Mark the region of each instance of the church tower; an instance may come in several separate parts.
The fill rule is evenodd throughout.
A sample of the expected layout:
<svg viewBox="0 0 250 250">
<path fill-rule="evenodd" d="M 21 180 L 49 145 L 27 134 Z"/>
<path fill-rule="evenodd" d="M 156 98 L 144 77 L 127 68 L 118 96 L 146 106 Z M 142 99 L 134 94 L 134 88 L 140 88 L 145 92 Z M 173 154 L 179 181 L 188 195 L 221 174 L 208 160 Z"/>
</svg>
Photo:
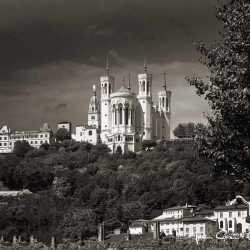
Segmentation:
<svg viewBox="0 0 250 250">
<path fill-rule="evenodd" d="M 146 58 L 145 56 L 144 67 L 144 73 L 138 75 L 139 87 L 139 94 L 137 97 L 140 103 L 141 109 L 142 109 L 140 113 L 140 131 L 142 135 L 142 139 L 152 139 L 152 122 L 151 118 L 152 108 L 152 75 L 147 73 L 147 69 Z"/>
<path fill-rule="evenodd" d="M 158 131 L 161 138 L 158 139 L 165 140 L 170 140 L 170 124 L 171 110 L 170 106 L 171 100 L 171 91 L 168 91 L 166 85 L 166 73 L 164 70 L 164 90 L 158 92 L 159 107 L 160 117 L 160 128 L 159 126 L 160 131 Z"/>
<path fill-rule="evenodd" d="M 112 116 L 110 104 L 110 94 L 112 94 L 114 89 L 114 77 L 110 76 L 109 74 L 109 70 L 108 57 L 107 60 L 106 76 L 102 76 L 100 79 L 101 85 L 101 137 L 102 141 L 106 142 L 106 135 L 111 132 L 112 126 Z"/>
<path fill-rule="evenodd" d="M 96 94 L 96 87 L 97 86 L 93 85 L 93 94 L 91 98 L 89 103 L 88 120 L 88 125 L 91 126 L 95 126 L 98 130 L 100 127 L 100 106 L 99 101 Z"/>
</svg>

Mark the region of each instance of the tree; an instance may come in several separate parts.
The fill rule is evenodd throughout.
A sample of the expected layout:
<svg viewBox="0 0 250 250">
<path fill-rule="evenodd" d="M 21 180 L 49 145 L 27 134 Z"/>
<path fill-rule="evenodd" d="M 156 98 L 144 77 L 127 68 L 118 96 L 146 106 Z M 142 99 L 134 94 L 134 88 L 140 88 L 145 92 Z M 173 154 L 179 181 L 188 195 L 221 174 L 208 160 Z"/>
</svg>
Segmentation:
<svg viewBox="0 0 250 250">
<path fill-rule="evenodd" d="M 13 154 L 18 157 L 24 158 L 26 154 L 30 151 L 34 149 L 27 141 L 17 141 L 16 143 L 15 141 L 14 151 L 13 149 Z"/>
<path fill-rule="evenodd" d="M 173 131 L 173 133 L 176 137 L 181 138 L 193 138 L 204 130 L 206 129 L 205 125 L 204 125 L 200 123 L 196 124 L 191 122 L 187 123 L 180 123 Z"/>
<path fill-rule="evenodd" d="M 69 131 L 67 129 L 63 128 L 59 128 L 55 134 L 55 136 L 56 140 L 61 142 L 65 140 L 69 140 L 71 139 L 71 135 Z"/>
<path fill-rule="evenodd" d="M 208 102 L 212 110 L 211 114 L 207 116 L 209 126 L 207 131 L 199 138 L 199 154 L 212 159 L 216 175 L 226 174 L 233 176 L 238 183 L 249 180 L 250 160 L 250 24 L 249 20 L 250 10 L 250 4 L 249 0 L 231 0 L 219 6 L 216 16 L 218 20 L 222 22 L 222 30 L 220 33 L 220 40 L 208 48 L 201 42 L 195 43 L 197 49 L 203 56 L 202 63 L 206 65 L 210 72 L 208 82 L 196 77 L 187 80 L 196 87 L 196 91 L 199 96 L 203 95 Z"/>
</svg>

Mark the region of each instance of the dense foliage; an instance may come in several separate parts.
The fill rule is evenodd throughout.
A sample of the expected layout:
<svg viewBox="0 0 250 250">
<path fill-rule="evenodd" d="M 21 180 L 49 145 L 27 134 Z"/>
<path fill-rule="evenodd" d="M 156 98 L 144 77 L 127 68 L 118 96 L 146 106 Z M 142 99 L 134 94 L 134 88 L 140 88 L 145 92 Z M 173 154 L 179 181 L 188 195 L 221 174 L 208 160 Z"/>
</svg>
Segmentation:
<svg viewBox="0 0 250 250">
<path fill-rule="evenodd" d="M 162 209 L 178 204 L 183 205 L 188 204 L 208 204 L 214 206 L 227 200 L 234 195 L 230 177 L 214 180 L 211 167 L 205 162 L 197 159 L 193 143 L 189 141 L 176 141 L 157 144 L 154 149 L 145 151 L 138 154 L 131 152 L 124 154 L 111 154 L 106 145 L 99 144 L 95 146 L 85 143 L 71 142 L 66 140 L 61 143 L 56 142 L 49 145 L 42 145 L 40 149 L 31 149 L 24 155 L 9 154 L 0 160 L 0 179 L 8 189 L 28 189 L 35 194 L 8 198 L 1 197 L 2 201 L 0 208 L 0 213 L 6 215 L 1 217 L 0 226 L 0 234 L 10 241 L 14 234 L 27 238 L 32 234 L 41 241 L 45 243 L 54 235 L 60 243 L 62 237 L 76 240 L 85 239 L 97 234 L 97 222 L 105 221 L 107 231 L 118 227 L 125 229 L 130 221 L 142 218 L 149 219 L 159 215 Z M 22 143 L 18 143 L 18 147 L 22 147 Z M 246 194 L 250 193 L 247 188 Z"/>
<path fill-rule="evenodd" d="M 178 125 L 173 131 L 174 136 L 178 137 L 179 138 L 195 138 L 201 134 L 205 132 L 206 128 L 206 126 L 201 123 L 196 124 L 191 122 L 187 123 L 182 123 L 178 124 Z"/>
<path fill-rule="evenodd" d="M 222 29 L 219 40 L 208 49 L 201 41 L 195 44 L 197 49 L 204 57 L 201 62 L 206 65 L 210 72 L 209 78 L 208 82 L 195 77 L 189 80 L 190 84 L 196 87 L 198 95 L 204 95 L 210 106 L 213 111 L 208 117 L 209 129 L 200 139 L 199 151 L 201 155 L 211 158 L 217 175 L 229 175 L 234 176 L 236 182 L 246 181 L 250 179 L 250 4 L 249 0 L 229 0 L 222 4 L 217 13 L 217 18 L 222 24 Z"/>
</svg>

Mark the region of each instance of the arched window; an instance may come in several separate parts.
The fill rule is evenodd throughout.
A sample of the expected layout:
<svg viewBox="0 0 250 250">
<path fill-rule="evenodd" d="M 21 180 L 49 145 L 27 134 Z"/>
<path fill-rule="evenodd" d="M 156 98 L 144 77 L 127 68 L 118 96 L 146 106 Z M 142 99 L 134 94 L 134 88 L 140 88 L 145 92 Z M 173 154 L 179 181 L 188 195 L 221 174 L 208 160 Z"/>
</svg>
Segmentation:
<svg viewBox="0 0 250 250">
<path fill-rule="evenodd" d="M 107 94 L 107 83 L 105 83 L 104 86 L 104 94 Z"/>
<path fill-rule="evenodd" d="M 147 93 L 149 96 L 150 92 L 150 86 L 148 81 L 147 83 Z"/>
<path fill-rule="evenodd" d="M 166 108 L 167 112 L 169 108 L 168 105 L 168 98 L 166 98 Z"/>
<path fill-rule="evenodd" d="M 129 111 L 128 107 L 126 107 L 125 112 L 125 125 L 128 125 L 128 121 Z"/>
<path fill-rule="evenodd" d="M 220 221 L 220 228 L 223 228 L 223 221 Z"/>
<path fill-rule="evenodd" d="M 92 112 L 94 112 L 94 107 L 92 107 Z"/>
<path fill-rule="evenodd" d="M 122 122 L 122 107 L 120 107 L 119 110 L 119 123 L 121 126 Z"/>
<path fill-rule="evenodd" d="M 232 228 L 232 221 L 230 219 L 229 224 L 229 228 Z"/>
<path fill-rule="evenodd" d="M 92 134 L 92 130 L 90 130 L 88 134 L 91 136 Z"/>
<path fill-rule="evenodd" d="M 142 84 L 142 91 L 145 91 L 145 81 L 143 81 Z"/>
<path fill-rule="evenodd" d="M 162 107 L 166 106 L 165 105 L 165 98 L 163 96 L 162 101 Z"/>
<path fill-rule="evenodd" d="M 120 141 L 120 135 L 118 135 L 118 141 Z"/>
</svg>

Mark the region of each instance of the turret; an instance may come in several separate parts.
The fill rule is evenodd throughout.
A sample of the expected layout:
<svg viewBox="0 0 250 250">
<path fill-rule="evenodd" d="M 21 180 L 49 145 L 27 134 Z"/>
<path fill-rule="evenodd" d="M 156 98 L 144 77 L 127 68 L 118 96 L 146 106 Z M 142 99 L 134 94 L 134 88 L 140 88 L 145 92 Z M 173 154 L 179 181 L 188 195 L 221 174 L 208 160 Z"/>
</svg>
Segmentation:
<svg viewBox="0 0 250 250">
<path fill-rule="evenodd" d="M 158 92 L 159 109 L 161 125 L 160 126 L 160 131 L 158 131 L 160 136 L 160 139 L 165 140 L 169 140 L 170 138 L 170 125 L 171 109 L 170 105 L 171 101 L 171 91 L 169 91 L 167 90 L 166 81 L 166 73 L 165 71 L 163 72 L 164 78 L 164 83 L 163 88 L 165 89 Z"/>
<path fill-rule="evenodd" d="M 89 105 L 88 118 L 88 125 L 91 126 L 95 126 L 97 128 L 101 127 L 100 126 L 100 106 L 99 101 L 96 94 L 96 87 L 97 86 L 93 85 L 93 94 L 91 98 L 90 99 Z"/>
<path fill-rule="evenodd" d="M 141 108 L 140 121 L 140 128 L 142 136 L 142 139 L 152 139 L 152 121 L 151 117 L 152 113 L 151 107 L 152 109 L 152 75 L 148 74 L 147 67 L 146 58 L 145 56 L 144 65 L 144 73 L 138 75 L 139 87 L 139 95 L 137 96 L 139 100 Z"/>
<path fill-rule="evenodd" d="M 108 57 L 107 58 L 107 64 L 106 71 L 106 75 L 101 77 L 100 82 L 101 80 L 101 138 L 104 143 L 106 139 L 106 135 L 111 131 L 112 125 L 111 115 L 110 100 L 110 96 L 113 92 L 114 88 L 114 77 L 110 76 L 109 70 L 109 66 Z"/>
</svg>

